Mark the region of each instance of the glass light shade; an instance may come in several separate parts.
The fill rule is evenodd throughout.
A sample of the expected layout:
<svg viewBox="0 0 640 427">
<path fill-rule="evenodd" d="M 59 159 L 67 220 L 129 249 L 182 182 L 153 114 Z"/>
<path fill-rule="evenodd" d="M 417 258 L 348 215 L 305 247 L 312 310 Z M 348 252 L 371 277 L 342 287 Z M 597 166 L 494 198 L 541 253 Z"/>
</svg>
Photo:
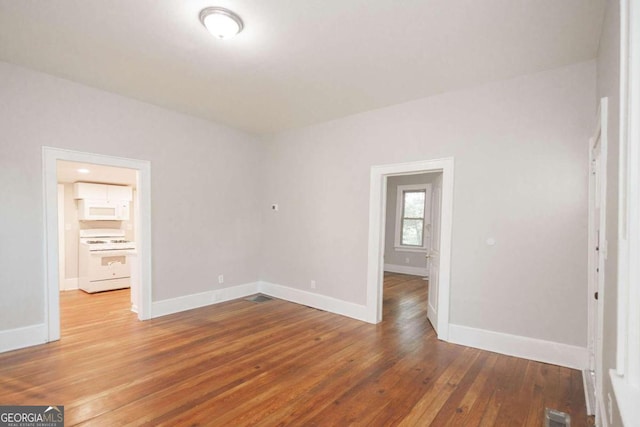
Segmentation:
<svg viewBox="0 0 640 427">
<path fill-rule="evenodd" d="M 200 18 L 203 24 L 211 34 L 220 39 L 228 39 L 233 37 L 239 33 L 243 28 L 243 24 L 240 18 L 232 12 L 222 8 L 214 8 L 216 7 L 204 9 L 200 14 Z"/>
</svg>

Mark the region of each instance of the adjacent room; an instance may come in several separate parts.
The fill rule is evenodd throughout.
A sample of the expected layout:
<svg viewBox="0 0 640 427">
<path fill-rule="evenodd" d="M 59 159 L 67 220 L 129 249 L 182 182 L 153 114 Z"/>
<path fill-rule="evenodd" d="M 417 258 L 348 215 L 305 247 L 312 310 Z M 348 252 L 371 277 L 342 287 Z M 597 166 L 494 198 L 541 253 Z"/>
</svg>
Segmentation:
<svg viewBox="0 0 640 427">
<path fill-rule="evenodd" d="M 375 425 L 634 426 L 640 412 L 640 277 L 633 261 L 640 255 L 640 120 L 640 0 L 411 1 L 375 0 L 236 1 L 170 0 L 159 2 L 0 1 L 0 246 L 0 415 L 11 405 L 40 407 L 60 413 L 66 425 Z"/>
</svg>

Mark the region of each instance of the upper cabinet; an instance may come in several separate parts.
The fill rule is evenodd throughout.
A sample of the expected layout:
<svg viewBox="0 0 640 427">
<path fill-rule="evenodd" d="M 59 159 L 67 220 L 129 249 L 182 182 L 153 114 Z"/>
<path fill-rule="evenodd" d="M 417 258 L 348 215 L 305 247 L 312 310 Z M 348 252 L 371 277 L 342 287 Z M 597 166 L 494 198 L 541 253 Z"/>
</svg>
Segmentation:
<svg viewBox="0 0 640 427">
<path fill-rule="evenodd" d="M 80 182 L 74 184 L 74 198 L 77 199 L 102 200 L 117 201 L 132 201 L 132 188 L 128 186 L 112 185 L 105 184 L 85 183 Z"/>
<path fill-rule="evenodd" d="M 107 200 L 116 201 L 132 201 L 132 188 L 127 186 L 107 185 Z"/>
<path fill-rule="evenodd" d="M 90 183 L 74 183 L 74 198 L 79 199 L 78 204 L 78 216 L 79 220 L 129 220 L 130 214 L 130 202 L 132 199 L 132 187 Z"/>
</svg>

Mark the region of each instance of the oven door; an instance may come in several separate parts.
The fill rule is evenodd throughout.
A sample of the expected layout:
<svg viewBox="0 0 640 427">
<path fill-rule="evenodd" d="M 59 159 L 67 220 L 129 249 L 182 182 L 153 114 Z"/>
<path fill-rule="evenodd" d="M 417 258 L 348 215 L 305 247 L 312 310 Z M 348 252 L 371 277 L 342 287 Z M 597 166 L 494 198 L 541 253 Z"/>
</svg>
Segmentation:
<svg viewBox="0 0 640 427">
<path fill-rule="evenodd" d="M 89 259 L 88 277 L 89 281 L 94 281 L 130 277 L 130 269 L 128 253 L 130 251 L 124 250 L 114 250 L 112 251 L 91 251 Z"/>
</svg>

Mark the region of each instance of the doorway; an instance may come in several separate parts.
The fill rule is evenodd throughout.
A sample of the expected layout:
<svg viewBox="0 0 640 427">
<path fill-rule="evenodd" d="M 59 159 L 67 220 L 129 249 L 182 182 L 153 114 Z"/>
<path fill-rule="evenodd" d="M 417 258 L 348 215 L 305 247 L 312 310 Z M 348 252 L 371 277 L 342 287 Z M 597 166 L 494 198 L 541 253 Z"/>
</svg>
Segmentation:
<svg viewBox="0 0 640 427">
<path fill-rule="evenodd" d="M 386 216 L 387 178 L 394 176 L 433 173 L 441 174 L 439 221 L 440 227 L 439 239 L 433 239 L 437 247 L 437 259 L 431 258 L 430 276 L 434 270 L 438 277 L 432 284 L 429 294 L 430 311 L 428 317 L 437 333 L 439 339 L 447 340 L 449 331 L 449 302 L 451 251 L 453 184 L 454 158 L 447 158 L 434 160 L 377 166 L 371 167 L 370 196 L 369 247 L 369 257 L 367 291 L 367 321 L 378 324 L 382 319 L 385 237 Z"/>
<path fill-rule="evenodd" d="M 132 299 L 137 300 L 138 318 L 144 320 L 151 318 L 151 275 L 150 178 L 150 163 L 146 161 L 122 158 L 47 147 L 43 147 L 43 161 L 45 260 L 45 322 L 48 334 L 47 342 L 60 339 L 60 264 L 59 256 L 60 240 L 58 234 L 59 229 L 58 206 L 59 202 L 58 171 L 58 161 L 64 161 L 130 169 L 136 171 L 136 195 L 133 203 L 137 208 L 133 227 L 136 245 L 135 263 L 139 268 L 134 268 L 136 276 L 135 294 Z"/>
<path fill-rule="evenodd" d="M 396 296 L 393 300 L 401 307 L 410 306 L 404 303 L 410 301 L 425 304 L 427 316 L 433 324 L 435 317 L 436 309 L 439 257 L 442 172 L 431 172 L 419 174 L 395 175 L 386 177 L 386 209 L 384 245 L 384 260 L 383 313 L 387 313 L 389 308 L 385 305 L 391 300 L 386 296 L 391 287 L 408 287 L 415 288 L 418 283 L 420 292 L 398 292 L 398 288 L 393 291 Z M 409 277 L 398 276 L 391 273 L 410 275 Z M 413 280 L 417 275 L 422 281 Z M 416 301 L 416 296 L 420 297 L 421 301 Z"/>
<path fill-rule="evenodd" d="M 137 297 L 139 283 L 131 278 L 139 268 L 139 258 L 128 253 L 135 251 L 135 219 L 138 215 L 138 207 L 135 201 L 136 197 L 137 171 L 132 169 L 57 160 L 58 191 L 59 257 L 59 275 L 61 310 L 66 306 L 62 301 L 77 301 L 87 298 L 95 303 L 104 296 L 99 291 L 120 290 L 120 294 L 128 294 L 129 304 L 122 298 L 117 300 L 116 309 L 129 309 L 137 313 L 138 309 Z M 104 191 L 102 197 L 94 201 L 88 200 L 92 189 L 95 197 L 100 196 L 99 192 Z M 102 210 L 101 215 L 88 215 L 90 210 Z M 92 248 L 86 241 L 109 242 L 99 243 Z M 88 207 L 93 203 L 98 204 L 99 208 Z M 95 237 L 86 237 L 87 233 Z"/>
</svg>

